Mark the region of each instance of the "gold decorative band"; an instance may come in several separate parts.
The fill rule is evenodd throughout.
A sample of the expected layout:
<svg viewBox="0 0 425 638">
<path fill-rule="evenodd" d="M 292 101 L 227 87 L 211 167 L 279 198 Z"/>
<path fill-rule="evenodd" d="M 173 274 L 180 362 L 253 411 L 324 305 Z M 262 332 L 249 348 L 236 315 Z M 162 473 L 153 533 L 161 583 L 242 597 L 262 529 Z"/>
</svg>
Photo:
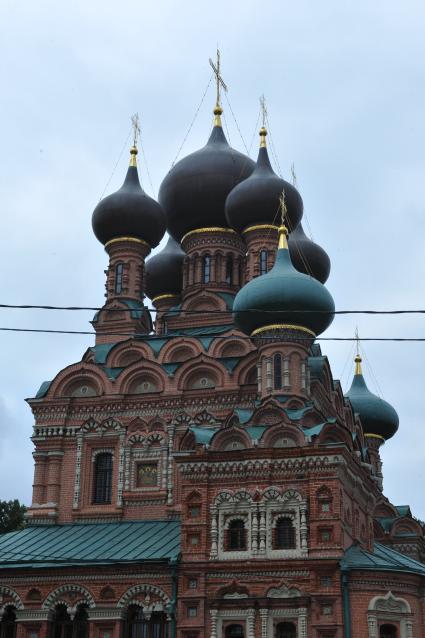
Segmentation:
<svg viewBox="0 0 425 638">
<path fill-rule="evenodd" d="M 203 228 L 197 229 L 190 231 L 183 236 L 181 240 L 181 243 L 190 236 L 195 234 L 199 234 L 207 232 L 221 232 L 225 233 L 236 234 L 236 233 L 237 232 L 232 229 L 223 227 L 207 227 Z"/>
<path fill-rule="evenodd" d="M 172 298 L 177 298 L 180 296 L 176 294 L 163 294 L 157 296 L 152 299 L 152 302 L 155 303 L 162 300 Z"/>
<path fill-rule="evenodd" d="M 273 324 L 259 328 L 258 328 L 251 333 L 251 337 L 255 336 L 264 332 L 272 330 L 295 330 L 307 333 L 308 334 L 315 338 L 316 337 L 315 333 L 308 328 L 292 324 Z"/>
<path fill-rule="evenodd" d="M 242 234 L 248 233 L 248 232 L 256 230 L 273 230 L 278 231 L 278 226 L 270 224 L 259 224 L 257 225 L 249 226 L 242 231 Z"/>
<path fill-rule="evenodd" d="M 370 433 L 365 433 L 365 439 L 366 437 L 379 439 L 385 442 L 385 438 L 381 435 Z"/>
<path fill-rule="evenodd" d="M 147 242 L 138 238 L 126 236 L 122 236 L 110 240 L 106 242 L 104 246 L 105 248 L 115 243 L 122 242 L 126 242 L 124 241 L 138 243 L 146 246 L 150 249 L 151 248 Z"/>
</svg>

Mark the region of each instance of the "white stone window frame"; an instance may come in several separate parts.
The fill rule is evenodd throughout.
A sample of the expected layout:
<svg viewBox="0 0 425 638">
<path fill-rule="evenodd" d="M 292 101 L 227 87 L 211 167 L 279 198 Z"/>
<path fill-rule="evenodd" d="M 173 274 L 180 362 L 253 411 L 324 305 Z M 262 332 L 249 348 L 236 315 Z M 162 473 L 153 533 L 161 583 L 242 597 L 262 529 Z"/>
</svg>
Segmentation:
<svg viewBox="0 0 425 638">
<path fill-rule="evenodd" d="M 244 634 L 246 638 L 255 638 L 255 609 L 251 608 L 246 609 L 232 609 L 220 610 L 214 609 L 210 610 L 211 620 L 211 627 L 210 638 L 224 638 L 225 633 L 223 630 L 224 623 L 240 624 L 244 626 L 245 630 Z"/>
<path fill-rule="evenodd" d="M 220 509 L 219 514 L 219 559 L 226 559 L 228 560 L 249 558 L 251 555 L 251 524 L 250 507 L 243 504 L 241 504 L 240 509 L 234 505 L 228 508 L 224 507 Z M 226 550 L 227 538 L 229 526 L 231 522 L 237 520 L 243 520 L 245 527 L 246 550 Z"/>
<path fill-rule="evenodd" d="M 303 558 L 308 556 L 307 530 L 307 503 L 298 492 L 292 491 L 287 491 L 282 494 L 275 488 L 269 488 L 266 492 L 260 504 L 260 514 L 265 511 L 266 525 L 266 536 L 265 557 L 273 559 L 285 558 L 286 559 L 292 559 Z M 279 518 L 291 518 L 295 529 L 295 537 L 296 547 L 293 549 L 275 549 L 273 546 L 273 531 Z"/>
<path fill-rule="evenodd" d="M 131 450 L 130 473 L 130 481 L 131 491 L 139 493 L 151 492 L 155 492 L 161 489 L 164 470 L 164 451 L 160 449 L 135 448 Z M 151 464 L 155 462 L 157 465 L 157 484 L 154 486 L 137 486 L 137 468 L 139 464 Z"/>
<path fill-rule="evenodd" d="M 276 625 L 282 622 L 293 622 L 297 629 L 297 638 L 308 638 L 307 629 L 307 608 L 303 607 L 298 608 L 289 608 L 266 610 L 259 609 L 260 616 L 262 620 L 261 638 L 276 638 Z"/>
<path fill-rule="evenodd" d="M 385 623 L 393 624 L 395 625 L 399 624 L 400 628 L 400 638 L 413 638 L 413 623 L 411 609 L 409 604 L 405 599 L 394 596 L 390 590 L 385 596 L 376 596 L 370 601 L 367 614 L 369 638 L 379 638 L 379 625 Z"/>
<path fill-rule="evenodd" d="M 293 508 L 289 508 L 287 509 L 270 509 L 267 513 L 267 531 L 266 556 L 272 558 L 299 558 L 301 549 L 300 526 L 300 511 Z M 273 538 L 275 529 L 278 521 L 285 518 L 291 519 L 295 532 L 295 548 L 284 548 L 280 549 L 274 548 Z"/>
</svg>

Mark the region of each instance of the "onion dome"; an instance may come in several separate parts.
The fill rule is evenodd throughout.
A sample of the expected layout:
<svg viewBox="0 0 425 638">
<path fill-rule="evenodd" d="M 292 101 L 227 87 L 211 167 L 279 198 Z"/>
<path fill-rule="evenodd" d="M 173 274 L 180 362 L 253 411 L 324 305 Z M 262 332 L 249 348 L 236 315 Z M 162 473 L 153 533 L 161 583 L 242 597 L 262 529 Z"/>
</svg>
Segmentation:
<svg viewBox="0 0 425 638">
<path fill-rule="evenodd" d="M 250 158 L 230 147 L 222 129 L 220 116 L 222 112 L 221 107 L 217 105 L 214 111 L 216 117 L 210 138 L 204 147 L 179 161 L 169 172 L 162 182 L 159 193 L 159 200 L 166 214 L 168 231 L 178 242 L 187 233 L 193 230 L 210 227 L 228 227 L 225 215 L 225 200 L 230 191 L 240 182 L 248 177 L 254 168 L 254 164 Z"/>
<path fill-rule="evenodd" d="M 287 240 L 287 229 L 283 225 L 279 229 L 279 246 L 274 266 L 269 272 L 248 282 L 237 294 L 233 305 L 234 321 L 238 328 L 247 334 L 253 335 L 256 331 L 263 330 L 269 327 L 278 328 L 298 328 L 306 330 L 315 336 L 320 334 L 332 323 L 335 309 L 333 298 L 325 287 L 317 280 L 296 270 L 291 261 Z"/>
<path fill-rule="evenodd" d="M 160 205 L 143 191 L 139 181 L 136 157 L 138 152 L 135 145 L 130 150 L 131 156 L 130 163 L 124 183 L 119 190 L 101 200 L 93 211 L 92 224 L 94 234 L 101 243 L 106 244 L 113 239 L 124 237 L 136 238 L 145 242 L 152 248 L 156 247 L 163 237 L 166 225 L 164 213 Z"/>
<path fill-rule="evenodd" d="M 323 248 L 319 245 L 310 240 L 304 232 L 301 221 L 295 229 L 289 236 L 288 243 L 291 260 L 296 269 L 300 272 L 311 275 L 322 283 L 326 282 L 329 276 L 331 263 L 329 257 Z"/>
<path fill-rule="evenodd" d="M 380 437 L 386 440 L 390 438 L 396 433 L 399 423 L 399 418 L 394 408 L 387 402 L 369 391 L 363 376 L 361 366 L 361 358 L 358 353 L 355 358 L 356 365 L 354 378 L 350 389 L 345 396 L 349 399 L 354 412 L 359 414 L 363 429 L 365 435 Z"/>
<path fill-rule="evenodd" d="M 185 254 L 178 243 L 170 236 L 166 245 L 163 250 L 146 261 L 145 267 L 146 281 L 146 293 L 148 297 L 152 299 L 164 295 L 180 295 L 182 290 L 183 282 L 183 262 Z"/>
<path fill-rule="evenodd" d="M 290 230 L 295 228 L 301 219 L 303 212 L 303 201 L 296 188 L 278 176 L 273 170 L 269 158 L 265 140 L 267 132 L 263 126 L 260 131 L 261 142 L 257 162 L 254 170 L 248 178 L 233 189 L 226 200 L 226 216 L 228 224 L 240 234 L 248 226 L 270 224 L 278 225 L 279 200 L 284 191 L 287 211 L 286 216 L 287 224 Z"/>
</svg>

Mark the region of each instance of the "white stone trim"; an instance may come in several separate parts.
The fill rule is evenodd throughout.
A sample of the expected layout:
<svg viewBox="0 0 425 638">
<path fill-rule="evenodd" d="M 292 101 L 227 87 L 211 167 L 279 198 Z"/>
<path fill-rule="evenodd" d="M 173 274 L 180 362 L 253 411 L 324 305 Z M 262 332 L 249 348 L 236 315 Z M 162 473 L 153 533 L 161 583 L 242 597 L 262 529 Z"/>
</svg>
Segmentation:
<svg viewBox="0 0 425 638">
<path fill-rule="evenodd" d="M 276 624 L 283 621 L 293 621 L 297 628 L 297 638 L 308 638 L 307 631 L 307 608 L 302 607 L 300 608 L 294 608 L 272 609 L 269 610 L 268 619 L 268 637 L 273 638 L 275 635 L 274 629 Z"/>
<path fill-rule="evenodd" d="M 246 630 L 245 632 L 246 638 L 255 638 L 255 608 L 249 608 L 247 609 L 226 609 L 222 610 L 212 609 L 210 610 L 211 620 L 211 627 L 210 638 L 223 638 L 223 622 L 232 621 L 245 625 Z"/>
<path fill-rule="evenodd" d="M 87 604 L 89 608 L 94 608 L 96 605 L 93 597 L 89 590 L 82 586 L 77 584 L 65 584 L 54 590 L 48 594 L 41 607 L 42 610 L 52 610 L 58 602 L 63 602 L 60 597 L 69 592 L 81 594 L 82 597 L 75 605 L 83 602 Z M 67 606 L 70 603 L 64 602 Z"/>
<path fill-rule="evenodd" d="M 385 596 L 376 596 L 369 602 L 367 618 L 368 624 L 369 638 L 378 638 L 378 622 L 399 623 L 400 627 L 400 638 L 413 638 L 413 624 L 410 604 L 405 599 L 394 596 L 390 590 Z"/>
</svg>

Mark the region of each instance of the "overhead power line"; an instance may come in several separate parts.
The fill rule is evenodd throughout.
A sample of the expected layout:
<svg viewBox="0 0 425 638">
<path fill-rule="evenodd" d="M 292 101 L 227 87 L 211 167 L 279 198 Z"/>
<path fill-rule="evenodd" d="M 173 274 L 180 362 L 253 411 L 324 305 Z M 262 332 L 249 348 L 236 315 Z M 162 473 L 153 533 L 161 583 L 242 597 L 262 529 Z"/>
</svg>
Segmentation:
<svg viewBox="0 0 425 638">
<path fill-rule="evenodd" d="M 63 306 L 23 304 L 19 305 L 9 304 L 0 304 L 0 309 L 33 309 L 65 311 L 101 311 L 110 313 L 117 312 L 133 312 L 139 310 L 134 308 L 111 308 L 83 306 Z M 296 313 L 300 312 L 304 313 L 340 315 L 360 314 L 379 315 L 425 314 L 425 309 L 406 309 L 384 310 L 372 310 L 368 309 L 362 310 L 334 310 L 336 311 L 320 310 L 292 309 L 290 310 L 285 310 L 285 313 Z M 178 309 L 179 313 L 187 315 L 223 315 L 223 310 L 192 310 Z M 238 313 L 253 313 L 257 312 L 262 313 L 273 313 L 277 312 L 273 310 L 253 309 L 255 308 L 242 311 L 238 311 Z M 155 309 L 146 307 L 143 309 L 153 314 L 157 312 Z M 169 313 L 177 312 L 177 310 L 169 309 Z"/>
</svg>

